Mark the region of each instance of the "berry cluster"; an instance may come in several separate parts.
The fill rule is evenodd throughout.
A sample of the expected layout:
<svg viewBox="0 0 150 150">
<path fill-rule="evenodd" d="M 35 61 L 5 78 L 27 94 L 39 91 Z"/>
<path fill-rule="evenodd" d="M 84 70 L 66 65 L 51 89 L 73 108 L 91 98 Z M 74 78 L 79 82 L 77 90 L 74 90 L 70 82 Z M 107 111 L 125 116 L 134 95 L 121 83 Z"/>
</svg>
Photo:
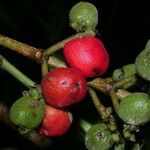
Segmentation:
<svg viewBox="0 0 150 150">
<path fill-rule="evenodd" d="M 91 35 L 85 35 L 85 36 L 70 40 L 64 44 L 63 50 L 64 58 L 67 64 L 67 67 L 58 67 L 54 69 L 45 75 L 41 82 L 41 87 L 43 95 L 47 105 L 46 108 L 46 113 L 42 124 L 40 127 L 39 131 L 42 135 L 51 136 L 55 136 L 64 134 L 69 128 L 73 119 L 71 113 L 63 109 L 75 103 L 82 101 L 86 95 L 87 89 L 86 78 L 89 78 L 103 75 L 107 71 L 109 64 L 109 57 L 107 52 L 102 41 L 95 37 Z M 71 24 L 77 31 L 94 30 L 97 23 L 93 17 L 97 17 L 97 11 L 93 5 L 89 3 L 85 2 L 80 2 L 73 7 L 70 11 L 70 20 Z M 86 12 L 88 16 L 92 16 L 88 18 L 88 22 L 83 15 L 81 20 L 80 16 L 82 15 L 81 10 Z M 90 14 L 91 11 L 94 14 Z M 58 124 L 58 126 L 55 125 Z"/>
<path fill-rule="evenodd" d="M 102 41 L 94 36 L 95 34 L 95 28 L 98 22 L 98 13 L 96 8 L 93 4 L 86 2 L 80 2 L 71 8 L 69 16 L 71 26 L 78 32 L 82 32 L 85 34 L 83 36 L 74 38 L 66 41 L 63 47 L 63 55 L 65 62 L 62 64 L 67 63 L 65 67 L 60 65 L 56 66 L 49 71 L 43 71 L 43 77 L 41 81 L 40 87 L 31 89 L 18 100 L 12 105 L 10 112 L 10 119 L 17 125 L 18 125 L 26 131 L 36 128 L 41 135 L 53 137 L 54 136 L 60 136 L 66 133 L 69 129 L 73 120 L 73 116 L 67 108 L 72 105 L 83 100 L 87 93 L 87 78 L 92 78 L 103 75 L 107 71 L 109 64 L 109 57 L 107 52 Z M 43 105 L 43 100 L 45 103 L 45 108 Z M 48 55 L 45 51 L 44 56 Z M 82 12 L 83 11 L 85 12 L 84 16 Z M 85 18 L 85 14 L 87 15 L 87 18 Z M 35 90 L 37 92 L 32 92 Z"/>
<path fill-rule="evenodd" d="M 28 91 L 24 91 L 22 97 L 17 100 L 10 108 L 10 120 L 19 128 L 21 132 L 26 133 L 35 129 L 41 135 L 51 137 L 63 136 L 70 129 L 73 119 L 73 114 L 70 112 L 69 107 L 84 100 L 88 92 L 96 108 L 102 119 L 102 121 L 92 125 L 84 120 L 80 120 L 80 126 L 85 132 L 85 144 L 89 150 L 96 150 L 100 149 L 107 150 L 114 146 L 115 150 L 120 149 L 125 150 L 126 145 L 126 141 L 136 142 L 135 133 L 139 131 L 140 126 L 145 124 L 150 121 L 150 97 L 145 86 L 147 81 L 150 81 L 150 40 L 146 45 L 145 49 L 136 57 L 135 63 L 126 65 L 113 71 L 112 77 L 104 79 L 100 78 L 107 72 L 110 62 L 109 55 L 102 41 L 96 37 L 96 27 L 98 23 L 98 12 L 96 8 L 93 4 L 86 2 L 80 2 L 71 8 L 69 15 L 70 23 L 71 27 L 76 30 L 77 34 L 54 45 L 45 51 L 41 51 L 27 45 L 21 44 L 7 38 L 2 37 L 4 43 L 6 39 L 6 46 L 9 44 L 15 43 L 12 49 L 18 51 L 22 54 L 41 63 L 42 69 L 42 78 L 39 85 L 37 84 L 27 77 L 13 66 L 4 58 L 0 54 L 0 67 L 10 73 L 29 88 Z M 97 92 L 103 93 L 110 97 L 112 104 L 110 107 L 105 107 L 99 99 Z M 62 49 L 63 53 L 62 60 L 52 55 L 58 49 Z M 118 120 L 123 124 L 119 125 L 122 129 L 118 129 Z M 114 115 L 113 110 L 118 116 Z M 23 50 L 22 47 L 26 47 Z"/>
</svg>

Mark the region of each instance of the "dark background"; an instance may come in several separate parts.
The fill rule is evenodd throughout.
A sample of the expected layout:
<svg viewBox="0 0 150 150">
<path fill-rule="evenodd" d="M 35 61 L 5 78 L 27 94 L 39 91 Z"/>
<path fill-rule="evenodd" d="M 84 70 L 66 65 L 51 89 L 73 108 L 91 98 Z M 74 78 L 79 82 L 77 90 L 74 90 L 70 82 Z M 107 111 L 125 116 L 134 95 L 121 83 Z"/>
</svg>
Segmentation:
<svg viewBox="0 0 150 150">
<path fill-rule="evenodd" d="M 75 33 L 75 31 L 69 27 L 68 13 L 71 7 L 80 0 L 21 0 L 0 0 L 0 34 L 2 34 L 33 46 L 45 49 L 51 45 Z M 96 36 L 101 39 L 102 39 L 110 55 L 110 66 L 106 76 L 110 76 L 114 69 L 118 68 L 126 64 L 133 63 L 136 57 L 144 47 L 150 36 L 150 11 L 148 1 L 144 0 L 140 1 L 132 0 L 88 0 L 96 6 L 99 12 L 99 22 L 97 28 L 100 34 Z M 10 107 L 14 101 L 18 99 L 25 87 L 4 71 L 0 70 L 0 101 Z M 32 79 L 38 83 L 40 83 L 41 75 L 40 66 L 36 63 L 5 48 L 0 47 L 0 53 L 19 69 Z M 17 149 L 38 149 L 34 145 L 17 134 L 2 123 L 0 123 L 0 149 L 4 149 L 10 147 Z M 78 140 L 78 137 L 74 138 L 76 134 L 74 124 L 69 133 L 63 137 L 54 139 L 54 145 L 48 149 L 53 150 L 63 148 L 70 150 L 71 149 L 85 149 L 84 144 Z M 80 115 L 85 117 L 89 116 L 89 119 L 97 117 L 94 108 L 88 105 L 81 104 L 71 108 L 74 112 L 76 116 Z M 92 113 L 88 114 L 90 110 Z"/>
</svg>

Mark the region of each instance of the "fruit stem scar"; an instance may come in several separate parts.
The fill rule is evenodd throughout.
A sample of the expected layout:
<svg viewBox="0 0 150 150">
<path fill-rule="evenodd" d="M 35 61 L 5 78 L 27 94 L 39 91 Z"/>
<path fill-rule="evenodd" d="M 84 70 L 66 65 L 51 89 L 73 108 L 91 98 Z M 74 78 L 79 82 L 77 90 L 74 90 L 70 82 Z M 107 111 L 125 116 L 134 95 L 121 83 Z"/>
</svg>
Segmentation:
<svg viewBox="0 0 150 150">
<path fill-rule="evenodd" d="M 99 141 L 104 137 L 104 134 L 103 133 L 99 131 L 99 132 L 96 133 L 96 140 Z"/>
<path fill-rule="evenodd" d="M 75 88 L 79 89 L 80 87 L 80 83 L 78 81 L 75 85 Z"/>
<path fill-rule="evenodd" d="M 27 87 L 35 87 L 36 85 L 36 83 L 26 76 L 20 71 L 9 62 L 1 55 L 0 56 L 0 68 L 2 68 L 3 69 L 9 73 L 19 81 L 25 85 Z"/>
<path fill-rule="evenodd" d="M 67 82 L 65 79 L 62 83 L 62 85 L 65 85 Z"/>
</svg>

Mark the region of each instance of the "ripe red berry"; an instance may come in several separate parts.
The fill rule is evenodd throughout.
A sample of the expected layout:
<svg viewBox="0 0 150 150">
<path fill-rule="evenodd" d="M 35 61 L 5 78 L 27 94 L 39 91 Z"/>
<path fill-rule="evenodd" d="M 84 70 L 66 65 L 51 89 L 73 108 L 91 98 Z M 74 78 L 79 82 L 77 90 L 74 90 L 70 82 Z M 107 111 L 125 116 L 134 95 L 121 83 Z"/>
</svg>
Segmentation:
<svg viewBox="0 0 150 150">
<path fill-rule="evenodd" d="M 64 56 L 69 66 L 73 68 L 76 68 L 82 71 L 86 77 L 95 77 L 101 75 L 102 75 L 107 71 L 109 64 L 109 57 L 107 52 L 101 40 L 98 39 L 92 36 L 85 36 L 82 38 L 74 39 L 66 43 L 63 50 Z"/>
<path fill-rule="evenodd" d="M 46 105 L 46 110 L 44 118 L 38 131 L 41 135 L 53 137 L 56 136 L 60 136 L 66 133 L 69 129 L 71 125 L 72 121 L 72 114 L 70 112 L 62 110 L 57 109 L 50 106 Z"/>
<path fill-rule="evenodd" d="M 41 84 L 42 92 L 45 99 L 48 105 L 49 104 L 55 107 L 61 107 L 68 106 L 75 103 L 80 101 L 85 97 L 86 93 L 86 81 L 82 73 L 82 72 L 79 71 L 75 69 L 69 68 L 56 68 L 50 72 L 42 79 Z"/>
</svg>

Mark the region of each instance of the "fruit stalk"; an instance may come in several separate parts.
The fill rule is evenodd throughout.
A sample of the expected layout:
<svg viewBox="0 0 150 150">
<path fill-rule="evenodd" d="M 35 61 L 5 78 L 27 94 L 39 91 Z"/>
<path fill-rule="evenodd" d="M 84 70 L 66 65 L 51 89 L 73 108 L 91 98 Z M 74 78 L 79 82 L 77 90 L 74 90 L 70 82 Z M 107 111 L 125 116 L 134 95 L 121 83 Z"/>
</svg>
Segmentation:
<svg viewBox="0 0 150 150">
<path fill-rule="evenodd" d="M 109 93 L 110 96 L 112 101 L 113 106 L 116 112 L 117 112 L 118 106 L 119 106 L 119 102 L 118 98 L 114 89 L 112 88 Z"/>
<path fill-rule="evenodd" d="M 135 75 L 131 75 L 131 76 L 124 78 L 118 81 L 113 85 L 113 89 L 116 89 L 121 88 L 125 85 L 130 82 L 136 82 L 137 79 Z"/>
<path fill-rule="evenodd" d="M 112 86 L 113 80 L 110 78 L 103 79 L 101 78 L 95 78 L 94 80 L 87 82 L 87 85 L 95 89 L 100 91 L 101 92 L 105 93 L 106 95 L 108 93 Z"/>
<path fill-rule="evenodd" d="M 66 63 L 62 60 L 61 60 L 58 58 L 53 56 L 49 56 L 48 61 L 49 62 L 47 62 L 49 67 L 52 68 L 65 67 L 67 67 Z"/>
<path fill-rule="evenodd" d="M 80 119 L 78 125 L 79 123 L 79 126 L 85 133 L 90 129 L 92 125 L 88 122 L 82 119 Z"/>
<path fill-rule="evenodd" d="M 30 46 L 24 43 L 19 42 L 15 40 L 0 34 L 0 45 L 4 47 L 8 48 L 24 56 L 36 61 L 40 62 L 43 56 L 42 55 L 42 51 L 44 50 Z"/>
<path fill-rule="evenodd" d="M 47 60 L 45 59 L 44 58 L 41 64 L 42 77 L 43 77 L 49 72 L 48 67 Z"/>
<path fill-rule="evenodd" d="M 116 95 L 120 101 L 121 100 L 124 99 L 124 98 L 130 94 L 132 94 L 126 90 L 122 89 L 118 89 L 116 93 Z"/>
<path fill-rule="evenodd" d="M 110 96 L 115 110 L 117 113 L 117 111 L 119 104 L 119 99 L 118 98 L 120 97 L 117 96 L 116 91 L 117 89 L 121 88 L 128 83 L 132 82 L 136 82 L 136 80 L 137 80 L 135 75 L 131 75 L 131 76 L 124 78 L 121 80 L 120 80 L 115 83 L 114 84 L 111 89 L 109 93 Z"/>
<path fill-rule="evenodd" d="M 25 85 L 27 87 L 35 87 L 36 83 L 31 80 L 31 79 L 26 76 L 20 71 L 9 62 L 1 55 L 0 56 L 0 68 L 4 69 L 5 70 L 9 73 L 19 81 Z"/>
<path fill-rule="evenodd" d="M 53 45 L 43 52 L 44 55 L 50 55 L 60 49 L 64 47 L 63 46 L 69 41 L 77 38 L 80 38 L 86 35 L 85 33 L 78 33 L 74 35 L 61 41 L 62 42 L 59 42 Z"/>
<path fill-rule="evenodd" d="M 21 134 L 21 135 L 32 142 L 39 147 L 46 147 L 50 145 L 51 145 L 52 140 L 51 142 L 50 138 L 47 138 L 42 136 L 35 131 L 33 130 L 24 134 Z M 10 120 L 9 117 L 9 112 L 7 107 L 1 103 L 0 104 L 0 121 L 1 121 L 5 124 L 7 125 L 12 129 L 19 133 L 20 133 L 19 131 Z"/>
<path fill-rule="evenodd" d="M 109 108 L 104 107 L 100 101 L 96 93 L 92 88 L 88 88 L 88 91 L 94 104 L 96 109 L 103 120 L 108 126 L 111 131 L 113 131 L 117 129 L 116 125 L 115 120 L 111 114 L 111 109 Z"/>
<path fill-rule="evenodd" d="M 102 119 L 106 120 L 106 117 L 107 119 L 109 115 L 106 110 L 106 109 L 102 104 L 97 96 L 96 92 L 91 88 L 88 88 L 88 91 L 93 102 L 96 108 L 96 109 L 102 118 Z"/>
</svg>

